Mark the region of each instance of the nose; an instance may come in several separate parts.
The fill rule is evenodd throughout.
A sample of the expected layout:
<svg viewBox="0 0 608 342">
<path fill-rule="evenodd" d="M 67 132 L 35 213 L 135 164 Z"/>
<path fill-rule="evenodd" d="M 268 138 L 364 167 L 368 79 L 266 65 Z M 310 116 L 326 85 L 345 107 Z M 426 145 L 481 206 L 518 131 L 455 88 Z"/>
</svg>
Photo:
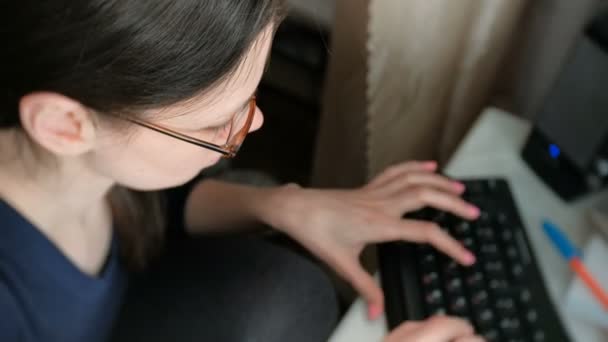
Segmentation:
<svg viewBox="0 0 608 342">
<path fill-rule="evenodd" d="M 253 132 L 261 128 L 264 122 L 264 116 L 261 110 L 257 107 L 256 108 L 256 112 L 255 112 L 253 121 L 250 128 L 249 133 Z"/>
</svg>

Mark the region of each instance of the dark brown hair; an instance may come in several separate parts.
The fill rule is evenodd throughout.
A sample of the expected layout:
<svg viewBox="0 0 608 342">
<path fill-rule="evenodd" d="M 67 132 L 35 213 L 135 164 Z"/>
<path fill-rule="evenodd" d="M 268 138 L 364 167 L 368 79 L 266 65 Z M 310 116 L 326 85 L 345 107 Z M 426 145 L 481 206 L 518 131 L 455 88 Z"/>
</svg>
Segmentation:
<svg viewBox="0 0 608 342">
<path fill-rule="evenodd" d="M 176 0 L 160 1 L 138 0 L 23 0 L 19 1 L 4 1 L 0 6 L 0 37 L 3 47 L 0 57 L 0 74 L 3 86 L 0 92 L 0 129 L 20 127 L 18 107 L 21 97 L 35 91 L 50 91 L 59 93 L 74 99 L 102 114 L 113 115 L 136 115 L 146 109 L 163 107 L 183 101 L 203 92 L 227 77 L 236 69 L 259 34 L 271 23 L 278 23 L 284 15 L 283 0 Z M 110 195 L 124 254 L 132 264 L 141 266 L 150 252 L 158 247 L 162 241 L 164 226 L 162 206 L 156 195 L 116 187 Z"/>
</svg>

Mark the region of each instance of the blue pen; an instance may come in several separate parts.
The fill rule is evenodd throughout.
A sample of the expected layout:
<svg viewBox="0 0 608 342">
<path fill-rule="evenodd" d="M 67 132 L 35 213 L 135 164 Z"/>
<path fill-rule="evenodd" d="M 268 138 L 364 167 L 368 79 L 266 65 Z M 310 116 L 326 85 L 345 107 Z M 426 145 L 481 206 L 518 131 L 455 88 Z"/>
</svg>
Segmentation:
<svg viewBox="0 0 608 342">
<path fill-rule="evenodd" d="M 554 224 L 548 220 L 545 220 L 542 225 L 545 232 L 550 239 L 555 245 L 565 259 L 569 262 L 573 257 L 582 258 L 582 253 L 575 247 L 572 244 L 568 239 L 566 235 Z"/>
<path fill-rule="evenodd" d="M 590 273 L 582 262 L 582 253 L 570 242 L 565 234 L 554 224 L 547 220 L 543 221 L 543 229 L 547 235 L 570 265 L 571 269 L 575 272 L 607 312 L 608 312 L 608 294 L 603 289 L 595 278 Z"/>
</svg>

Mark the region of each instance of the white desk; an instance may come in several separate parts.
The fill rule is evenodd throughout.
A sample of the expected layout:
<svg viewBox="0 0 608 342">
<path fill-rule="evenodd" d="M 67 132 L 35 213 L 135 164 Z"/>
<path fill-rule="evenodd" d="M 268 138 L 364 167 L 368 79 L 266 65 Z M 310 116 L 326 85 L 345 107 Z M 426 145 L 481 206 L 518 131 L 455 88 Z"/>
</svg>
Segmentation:
<svg viewBox="0 0 608 342">
<path fill-rule="evenodd" d="M 500 176 L 508 179 L 535 254 L 551 296 L 571 337 L 576 341 L 587 342 L 606 342 L 608 338 L 598 329 L 568 315 L 561 303 L 573 274 L 567 265 L 550 244 L 540 227 L 543 218 L 550 218 L 564 229 L 578 246 L 583 246 L 591 233 L 584 211 L 605 194 L 586 199 L 572 205 L 562 201 L 532 173 L 520 157 L 520 152 L 530 130 L 531 126 L 528 122 L 498 110 L 490 108 L 484 112 L 452 158 L 445 170 L 448 175 L 457 178 L 492 176 Z M 329 342 L 380 342 L 387 331 L 385 317 L 373 322 L 367 321 L 365 304 L 360 297 L 353 304 L 331 337 Z"/>
</svg>

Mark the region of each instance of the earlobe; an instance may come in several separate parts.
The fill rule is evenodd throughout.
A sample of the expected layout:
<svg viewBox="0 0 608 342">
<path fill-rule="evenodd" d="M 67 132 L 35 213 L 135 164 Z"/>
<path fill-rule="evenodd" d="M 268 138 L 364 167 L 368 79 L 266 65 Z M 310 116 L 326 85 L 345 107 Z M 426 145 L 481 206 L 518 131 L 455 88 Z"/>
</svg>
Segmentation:
<svg viewBox="0 0 608 342">
<path fill-rule="evenodd" d="M 59 155 L 79 155 L 87 152 L 92 148 L 94 140 L 94 127 L 90 113 L 84 106 L 77 101 L 56 93 L 44 92 L 36 92 L 22 97 L 19 108 L 22 126 L 32 140 L 51 153 Z"/>
</svg>

